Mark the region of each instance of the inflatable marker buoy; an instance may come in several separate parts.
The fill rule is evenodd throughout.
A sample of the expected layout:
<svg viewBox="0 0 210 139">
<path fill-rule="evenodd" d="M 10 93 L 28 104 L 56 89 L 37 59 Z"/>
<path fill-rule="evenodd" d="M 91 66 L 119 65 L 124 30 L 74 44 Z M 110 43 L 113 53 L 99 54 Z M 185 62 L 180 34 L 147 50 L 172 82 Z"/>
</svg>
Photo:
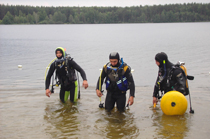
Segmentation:
<svg viewBox="0 0 210 139">
<path fill-rule="evenodd" d="M 131 73 L 135 72 L 134 71 L 134 69 L 131 69 Z"/>
<path fill-rule="evenodd" d="M 18 68 L 22 68 L 22 65 L 18 65 Z"/>
<path fill-rule="evenodd" d="M 160 104 L 162 110 L 165 115 L 182 115 L 186 112 L 188 103 L 187 100 L 183 94 L 177 91 L 170 91 L 166 93 L 162 98 Z"/>
</svg>

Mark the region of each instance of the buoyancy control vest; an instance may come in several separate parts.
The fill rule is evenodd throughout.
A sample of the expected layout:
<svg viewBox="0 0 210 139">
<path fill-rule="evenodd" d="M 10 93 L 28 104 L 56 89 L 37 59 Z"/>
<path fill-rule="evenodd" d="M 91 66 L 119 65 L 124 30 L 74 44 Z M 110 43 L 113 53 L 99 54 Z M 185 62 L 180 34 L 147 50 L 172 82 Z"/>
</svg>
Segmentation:
<svg viewBox="0 0 210 139">
<path fill-rule="evenodd" d="M 75 71 L 75 69 L 72 69 L 74 68 L 70 66 L 69 61 L 73 60 L 73 58 L 72 58 L 68 55 L 66 53 L 66 57 L 65 58 L 60 60 L 59 58 L 57 61 L 55 59 L 55 64 L 56 74 L 55 79 L 59 78 L 57 79 L 59 80 L 58 84 L 60 84 L 66 86 L 70 83 L 73 82 L 75 82 L 77 79 Z M 61 72 L 66 72 L 63 74 L 58 74 Z"/>
<path fill-rule="evenodd" d="M 116 86 L 120 91 L 127 91 L 129 88 L 128 82 L 126 77 L 124 75 L 127 69 L 128 69 L 128 65 L 126 63 L 120 64 L 123 66 L 117 67 L 112 67 L 110 62 L 105 65 L 104 64 L 105 73 L 107 73 L 106 84 L 106 89 L 109 90 L 116 90 Z"/>
</svg>

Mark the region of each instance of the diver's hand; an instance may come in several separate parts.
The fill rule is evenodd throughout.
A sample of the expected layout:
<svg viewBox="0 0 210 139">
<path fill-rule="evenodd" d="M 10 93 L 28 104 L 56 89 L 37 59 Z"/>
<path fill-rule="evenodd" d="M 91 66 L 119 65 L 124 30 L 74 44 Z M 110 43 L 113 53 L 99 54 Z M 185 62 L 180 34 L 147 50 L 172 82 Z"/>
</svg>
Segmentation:
<svg viewBox="0 0 210 139">
<path fill-rule="evenodd" d="M 88 88 L 88 84 L 87 80 L 83 80 L 83 86 L 85 89 Z"/>
<path fill-rule="evenodd" d="M 153 106 L 155 102 L 157 105 L 158 99 L 155 97 L 153 97 Z"/>
<path fill-rule="evenodd" d="M 50 97 L 51 93 L 52 92 L 48 89 L 46 89 L 46 96 Z"/>
<path fill-rule="evenodd" d="M 128 104 L 131 106 L 134 102 L 134 97 L 132 96 L 131 95 L 128 101 Z"/>
<path fill-rule="evenodd" d="M 100 92 L 97 88 L 96 93 L 98 97 L 100 97 L 104 94 L 101 93 L 101 90 Z"/>
</svg>

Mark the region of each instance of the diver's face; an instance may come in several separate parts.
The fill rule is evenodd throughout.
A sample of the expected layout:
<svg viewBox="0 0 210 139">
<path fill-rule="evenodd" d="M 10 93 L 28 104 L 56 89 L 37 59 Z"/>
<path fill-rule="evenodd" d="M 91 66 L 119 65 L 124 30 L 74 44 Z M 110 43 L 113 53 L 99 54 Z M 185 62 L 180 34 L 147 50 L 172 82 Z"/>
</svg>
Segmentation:
<svg viewBox="0 0 210 139">
<path fill-rule="evenodd" d="M 62 53 L 60 51 L 56 51 L 56 55 L 58 58 L 62 57 Z"/>
<path fill-rule="evenodd" d="M 118 62 L 118 59 L 110 59 L 110 62 L 112 66 L 116 66 Z"/>
<path fill-rule="evenodd" d="M 156 60 L 156 65 L 159 66 L 160 66 L 160 64 L 156 59 L 155 62 Z"/>
</svg>

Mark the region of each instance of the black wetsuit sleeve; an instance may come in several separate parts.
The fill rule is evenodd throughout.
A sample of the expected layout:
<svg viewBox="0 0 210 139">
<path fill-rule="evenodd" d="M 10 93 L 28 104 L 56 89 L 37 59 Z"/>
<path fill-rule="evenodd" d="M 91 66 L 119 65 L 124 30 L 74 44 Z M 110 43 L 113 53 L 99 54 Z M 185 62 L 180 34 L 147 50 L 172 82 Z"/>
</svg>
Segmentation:
<svg viewBox="0 0 210 139">
<path fill-rule="evenodd" d="M 50 68 L 46 77 L 45 85 L 45 89 L 49 89 L 50 81 L 51 77 L 53 74 L 55 70 L 55 63 L 53 62 L 50 67 Z"/>
<path fill-rule="evenodd" d="M 70 63 L 70 67 L 74 67 L 72 68 L 76 70 L 79 72 L 80 72 L 80 74 L 83 80 L 87 80 L 85 72 L 75 61 L 71 60 L 68 62 Z"/>
<path fill-rule="evenodd" d="M 131 73 L 131 68 L 130 67 L 126 70 L 125 74 L 125 78 L 126 77 L 129 84 L 130 92 L 130 96 L 136 97 L 135 96 L 135 85 L 133 77 Z"/>
<path fill-rule="evenodd" d="M 172 79 L 174 82 L 174 86 L 173 86 L 175 90 L 180 92 L 183 93 L 185 92 L 186 80 L 184 73 L 183 73 L 181 68 L 178 68 L 174 70 L 173 74 Z"/>
<path fill-rule="evenodd" d="M 98 79 L 96 87 L 96 89 L 100 90 L 99 89 L 99 85 L 100 77 L 101 75 L 101 88 L 100 92 L 102 89 L 103 82 L 105 78 L 107 75 L 105 71 L 104 66 L 101 73 L 101 74 Z"/>
<path fill-rule="evenodd" d="M 157 79 L 155 83 L 153 95 L 153 97 L 157 97 L 156 98 L 158 97 L 159 87 L 158 83 L 159 77 L 157 77 Z"/>
</svg>

